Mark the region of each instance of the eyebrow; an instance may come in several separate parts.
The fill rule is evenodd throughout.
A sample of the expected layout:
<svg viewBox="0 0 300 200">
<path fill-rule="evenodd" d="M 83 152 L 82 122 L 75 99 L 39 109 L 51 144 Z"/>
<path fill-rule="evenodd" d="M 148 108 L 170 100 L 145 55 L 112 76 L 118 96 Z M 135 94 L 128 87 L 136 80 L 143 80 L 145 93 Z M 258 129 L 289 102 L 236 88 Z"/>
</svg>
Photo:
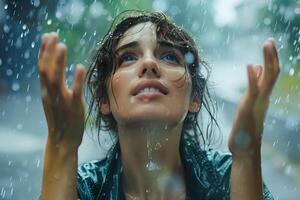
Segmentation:
<svg viewBox="0 0 300 200">
<path fill-rule="evenodd" d="M 119 51 L 129 48 L 134 48 L 139 46 L 139 43 L 137 41 L 133 41 L 133 42 L 128 43 L 124 45 L 123 45 L 120 47 L 115 51 L 116 53 L 117 55 Z"/>
<path fill-rule="evenodd" d="M 158 45 L 158 46 L 168 48 L 174 48 L 180 51 L 181 52 L 179 47 L 175 44 L 169 41 L 165 40 L 159 40 L 157 41 Z M 123 45 L 116 50 L 115 53 L 118 54 L 118 52 L 119 52 L 125 49 L 130 48 L 135 48 L 139 46 L 139 43 L 136 41 L 132 41 L 134 42 L 130 42 L 124 45 Z"/>
</svg>

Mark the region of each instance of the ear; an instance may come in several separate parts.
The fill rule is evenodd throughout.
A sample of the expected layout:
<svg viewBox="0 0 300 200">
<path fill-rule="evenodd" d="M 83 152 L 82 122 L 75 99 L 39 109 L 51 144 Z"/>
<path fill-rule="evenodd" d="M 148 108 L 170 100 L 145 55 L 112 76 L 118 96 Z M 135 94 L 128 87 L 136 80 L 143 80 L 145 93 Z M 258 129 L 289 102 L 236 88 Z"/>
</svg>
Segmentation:
<svg viewBox="0 0 300 200">
<path fill-rule="evenodd" d="M 189 113 L 190 112 L 194 113 L 199 111 L 201 107 L 201 100 L 196 96 L 195 96 L 190 103 L 189 109 Z"/>
<path fill-rule="evenodd" d="M 106 98 L 104 98 L 100 106 L 100 110 L 102 114 L 106 115 L 110 113 L 110 109 L 109 100 Z"/>
</svg>

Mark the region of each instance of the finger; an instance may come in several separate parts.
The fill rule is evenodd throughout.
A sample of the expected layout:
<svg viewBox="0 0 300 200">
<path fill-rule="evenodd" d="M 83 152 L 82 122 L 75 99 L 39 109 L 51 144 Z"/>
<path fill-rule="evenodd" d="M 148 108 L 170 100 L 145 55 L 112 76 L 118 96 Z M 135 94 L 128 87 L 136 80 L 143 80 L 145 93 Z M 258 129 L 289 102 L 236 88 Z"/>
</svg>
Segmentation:
<svg viewBox="0 0 300 200">
<path fill-rule="evenodd" d="M 46 44 L 48 40 L 49 35 L 50 34 L 47 33 L 43 34 L 41 42 L 40 51 L 39 49 L 38 64 L 38 69 L 39 71 L 45 69 L 42 67 L 45 67 L 41 64 L 43 63 L 44 55 Z"/>
<path fill-rule="evenodd" d="M 74 99 L 79 100 L 81 98 L 83 90 L 85 75 L 86 74 L 86 70 L 84 66 L 80 64 L 79 64 L 76 66 L 75 77 L 73 84 L 73 95 Z"/>
<path fill-rule="evenodd" d="M 276 68 L 274 69 L 278 71 L 278 74 L 280 70 L 279 67 L 280 69 L 279 65 L 279 61 L 278 52 L 276 46 L 276 44 L 274 38 L 269 38 L 270 42 L 272 43 L 274 55 L 274 64 Z"/>
<path fill-rule="evenodd" d="M 45 48 L 43 62 L 42 64 L 45 68 L 46 73 L 51 77 L 52 80 L 53 76 L 54 67 L 56 63 L 56 45 L 58 41 L 58 37 L 57 34 L 52 32 L 51 34 L 50 32 Z"/>
<path fill-rule="evenodd" d="M 261 84 L 260 84 L 262 88 L 261 89 L 262 95 L 266 97 L 270 96 L 271 92 L 276 80 L 279 73 L 279 68 L 277 52 L 272 40 L 269 40 L 265 42 L 263 47 L 264 57 L 264 63 L 263 76 L 261 80 Z"/>
<path fill-rule="evenodd" d="M 257 80 L 259 80 L 259 79 L 261 76 L 263 70 L 263 66 L 259 64 L 256 64 L 255 67 L 255 72 Z"/>
<path fill-rule="evenodd" d="M 252 64 L 248 64 L 247 66 L 248 82 L 249 86 L 248 88 L 249 100 L 249 104 L 253 104 L 256 98 L 258 92 L 257 83 L 257 68 Z"/>
<path fill-rule="evenodd" d="M 56 82 L 56 84 L 61 86 L 61 85 L 63 82 L 65 74 L 64 72 L 65 72 L 67 53 L 67 49 L 65 45 L 63 43 L 59 43 L 56 47 L 56 56 L 57 54 L 54 76 L 54 82 Z"/>
</svg>

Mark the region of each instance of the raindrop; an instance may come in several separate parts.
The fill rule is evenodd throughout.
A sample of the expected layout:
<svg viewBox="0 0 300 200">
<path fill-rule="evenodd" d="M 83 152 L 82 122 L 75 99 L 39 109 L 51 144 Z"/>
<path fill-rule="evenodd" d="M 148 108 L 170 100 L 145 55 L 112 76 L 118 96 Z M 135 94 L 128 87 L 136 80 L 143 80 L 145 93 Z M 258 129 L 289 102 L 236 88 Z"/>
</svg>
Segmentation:
<svg viewBox="0 0 300 200">
<path fill-rule="evenodd" d="M 7 3 L 4 7 L 4 9 L 7 9 L 8 7 Z"/>
<path fill-rule="evenodd" d="M 35 46 L 35 42 L 32 42 L 31 45 L 32 48 L 36 47 Z"/>
<path fill-rule="evenodd" d="M 290 76 L 293 76 L 295 72 L 294 68 L 290 68 L 289 73 Z"/>
<path fill-rule="evenodd" d="M 185 62 L 188 64 L 192 64 L 194 61 L 194 56 L 191 52 L 187 52 L 184 56 Z"/>
<path fill-rule="evenodd" d="M 52 24 L 52 20 L 50 19 L 47 20 L 47 25 L 51 25 Z"/>
<path fill-rule="evenodd" d="M 18 91 L 20 88 L 20 84 L 16 82 L 12 84 L 12 90 L 14 91 Z"/>
<path fill-rule="evenodd" d="M 36 165 L 38 169 L 40 165 L 40 159 L 37 160 L 37 165 Z"/>
<path fill-rule="evenodd" d="M 21 124 L 17 124 L 16 128 L 18 129 L 16 130 L 20 130 L 19 131 L 23 129 L 23 125 Z"/>
<path fill-rule="evenodd" d="M 8 69 L 7 68 L 6 73 L 7 76 L 11 76 L 13 73 L 14 72 L 10 69 Z"/>
<path fill-rule="evenodd" d="M 10 28 L 6 23 L 3 27 L 4 32 L 7 33 L 10 31 Z"/>
<path fill-rule="evenodd" d="M 161 148 L 162 146 L 159 142 L 157 143 L 156 144 L 154 149 L 157 150 Z"/>
<path fill-rule="evenodd" d="M 27 25 L 25 23 L 22 27 L 23 30 L 26 30 L 27 29 Z"/>
<path fill-rule="evenodd" d="M 36 7 L 38 7 L 40 4 L 40 0 L 31 0 L 33 1 L 33 5 Z"/>
<path fill-rule="evenodd" d="M 25 98 L 26 102 L 31 102 L 31 96 L 29 95 L 28 94 Z"/>
<path fill-rule="evenodd" d="M 27 49 L 24 54 L 24 58 L 27 59 L 30 57 L 30 53 L 28 49 Z"/>
<path fill-rule="evenodd" d="M 289 59 L 289 61 L 292 61 L 293 57 L 294 56 L 290 56 Z"/>
<path fill-rule="evenodd" d="M 265 18 L 264 20 L 264 24 L 268 26 L 269 25 L 271 24 L 271 19 L 269 18 Z"/>
<path fill-rule="evenodd" d="M 294 9 L 294 13 L 297 15 L 298 14 L 300 14 L 300 7 L 299 9 L 298 7 Z"/>
<path fill-rule="evenodd" d="M 0 67 L 2 64 L 2 59 L 0 57 Z"/>
</svg>

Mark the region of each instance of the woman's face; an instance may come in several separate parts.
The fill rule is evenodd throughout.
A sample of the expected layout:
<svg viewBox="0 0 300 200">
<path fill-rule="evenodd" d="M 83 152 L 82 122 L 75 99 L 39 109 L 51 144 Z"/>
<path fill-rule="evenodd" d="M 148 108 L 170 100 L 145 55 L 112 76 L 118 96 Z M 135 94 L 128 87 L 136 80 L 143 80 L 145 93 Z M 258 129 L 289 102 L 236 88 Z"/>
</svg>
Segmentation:
<svg viewBox="0 0 300 200">
<path fill-rule="evenodd" d="M 192 111 L 191 94 L 191 89 L 192 83 L 189 73 L 184 66 L 184 55 L 168 41 L 157 41 L 156 32 L 156 25 L 150 22 L 146 22 L 134 26 L 127 30 L 124 35 L 119 41 L 116 48 L 117 58 L 117 67 L 116 72 L 112 76 L 108 86 L 109 103 L 102 104 L 101 109 L 102 113 L 106 114 L 111 112 L 119 125 L 145 123 L 149 123 L 153 122 L 157 124 L 167 125 L 182 123 L 189 109 Z"/>
</svg>

